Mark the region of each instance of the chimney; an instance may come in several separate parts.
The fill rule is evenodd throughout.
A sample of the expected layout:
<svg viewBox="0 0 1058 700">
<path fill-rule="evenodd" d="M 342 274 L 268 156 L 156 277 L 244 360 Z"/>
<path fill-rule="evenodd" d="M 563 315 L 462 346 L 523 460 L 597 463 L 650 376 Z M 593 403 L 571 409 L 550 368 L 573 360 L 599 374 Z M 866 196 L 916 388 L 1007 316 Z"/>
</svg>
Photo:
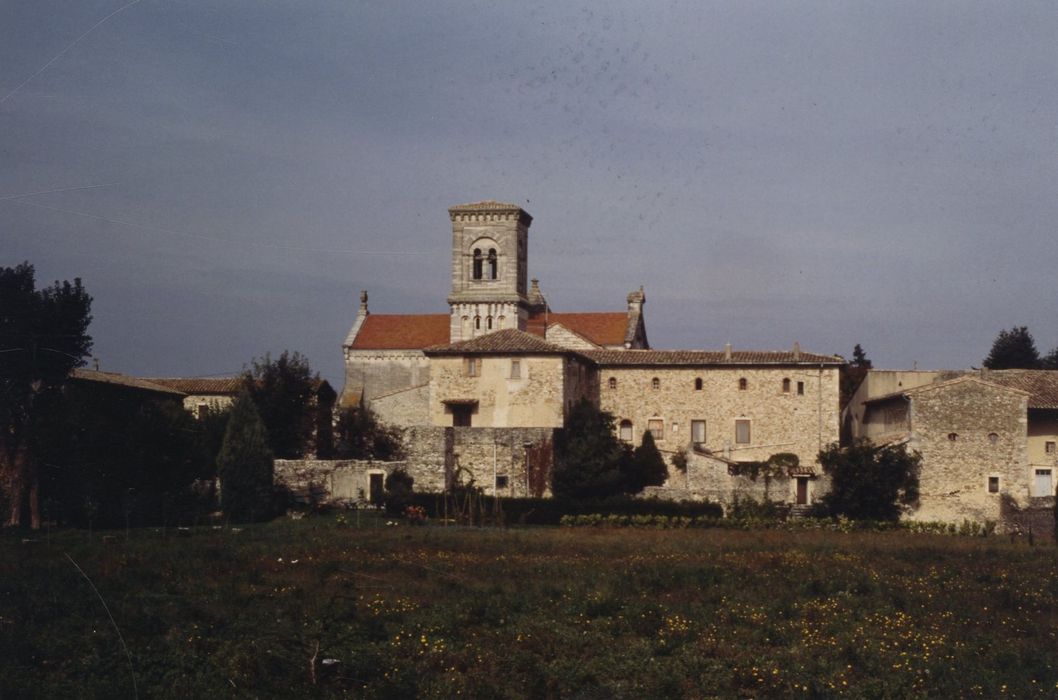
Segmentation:
<svg viewBox="0 0 1058 700">
<path fill-rule="evenodd" d="M 796 362 L 801 360 L 801 352 L 799 343 L 796 340 L 793 344 L 793 360 Z"/>
<path fill-rule="evenodd" d="M 368 314 L 368 293 L 365 289 L 360 292 L 360 305 L 358 315 L 359 316 Z"/>
<path fill-rule="evenodd" d="M 645 295 L 643 287 L 640 286 L 639 290 L 629 293 L 627 298 L 628 306 L 628 310 L 630 314 L 641 314 L 643 305 L 645 302 Z"/>
<path fill-rule="evenodd" d="M 724 361 L 732 361 L 732 347 L 730 343 L 726 343 L 724 347 Z"/>
</svg>

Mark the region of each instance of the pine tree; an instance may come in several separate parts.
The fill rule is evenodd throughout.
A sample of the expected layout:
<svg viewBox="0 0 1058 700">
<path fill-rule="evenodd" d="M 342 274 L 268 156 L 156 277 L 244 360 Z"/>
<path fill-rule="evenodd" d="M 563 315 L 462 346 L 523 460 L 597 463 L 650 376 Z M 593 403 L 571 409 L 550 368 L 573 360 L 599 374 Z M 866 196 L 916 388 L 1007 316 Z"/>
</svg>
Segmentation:
<svg viewBox="0 0 1058 700">
<path fill-rule="evenodd" d="M 853 351 L 853 359 L 850 366 L 865 369 L 872 369 L 872 363 L 870 359 L 869 360 L 860 344 L 855 344 Z"/>
<path fill-rule="evenodd" d="M 652 433 L 648 430 L 644 432 L 640 446 L 636 447 L 630 460 L 631 468 L 626 485 L 627 491 L 631 493 L 639 493 L 647 486 L 660 486 L 664 484 L 668 475 L 667 467 L 664 460 L 656 446 Z"/>
<path fill-rule="evenodd" d="M 1035 369 L 1041 367 L 1041 359 L 1033 338 L 1026 326 L 1022 326 L 1000 331 L 995 341 L 988 356 L 984 361 L 984 367 L 991 369 Z"/>
<path fill-rule="evenodd" d="M 266 430 L 255 405 L 248 393 L 244 390 L 235 399 L 217 462 L 218 476 L 221 483 L 221 507 L 228 517 L 237 522 L 258 520 L 267 517 L 271 510 L 274 471 L 273 454 L 268 446 Z"/>
</svg>

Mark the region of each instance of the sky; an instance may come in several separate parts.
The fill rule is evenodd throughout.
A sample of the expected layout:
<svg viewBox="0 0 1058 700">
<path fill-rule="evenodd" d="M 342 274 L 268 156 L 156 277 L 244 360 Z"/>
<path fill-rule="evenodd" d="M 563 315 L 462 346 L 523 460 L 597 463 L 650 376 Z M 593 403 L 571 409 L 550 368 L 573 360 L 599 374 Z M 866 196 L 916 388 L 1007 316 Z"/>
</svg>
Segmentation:
<svg viewBox="0 0 1058 700">
<path fill-rule="evenodd" d="M 204 376 L 237 373 L 255 357 L 297 350 L 337 388 L 342 382 L 342 344 L 365 288 L 374 313 L 447 313 L 451 236 L 447 207 L 491 198 L 521 204 L 531 215 L 529 268 L 555 311 L 621 311 L 628 291 L 644 286 L 648 337 L 656 348 L 770 350 L 792 347 L 849 357 L 858 342 L 877 368 L 964 368 L 981 364 L 999 330 L 1026 324 L 1044 353 L 1058 344 L 1055 304 L 1058 275 L 1058 6 L 1051 2 L 535 2 L 195 0 L 0 0 L 0 265 L 35 264 L 39 285 L 80 276 L 94 300 L 91 333 L 101 369 L 145 376 Z"/>
</svg>

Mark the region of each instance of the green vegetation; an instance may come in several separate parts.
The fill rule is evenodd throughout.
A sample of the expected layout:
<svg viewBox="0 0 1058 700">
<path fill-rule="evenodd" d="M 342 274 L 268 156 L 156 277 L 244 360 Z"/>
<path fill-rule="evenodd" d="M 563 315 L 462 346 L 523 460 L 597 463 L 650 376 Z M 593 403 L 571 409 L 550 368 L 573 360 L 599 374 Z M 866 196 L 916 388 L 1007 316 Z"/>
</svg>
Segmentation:
<svg viewBox="0 0 1058 700">
<path fill-rule="evenodd" d="M 997 336 L 988 355 L 983 362 L 983 366 L 989 369 L 1058 369 L 1058 346 L 1042 357 L 1037 348 L 1033 337 L 1026 326 L 1022 326 L 1000 331 Z"/>
<path fill-rule="evenodd" d="M 284 351 L 277 360 L 272 360 L 267 353 L 263 360 L 254 359 L 251 369 L 244 374 L 244 385 L 256 405 L 267 434 L 268 444 L 275 457 L 285 459 L 298 459 L 304 455 L 306 446 L 310 444 L 314 425 L 313 390 L 319 379 L 318 374 L 312 372 L 308 362 L 300 353 Z"/>
<path fill-rule="evenodd" d="M 868 440 L 860 439 L 845 447 L 834 444 L 819 453 L 819 460 L 825 473 L 831 476 L 831 490 L 822 498 L 823 511 L 832 516 L 843 516 L 853 519 L 876 520 L 895 520 L 899 517 L 902 505 L 914 504 L 918 497 L 918 477 L 922 457 L 916 452 L 908 452 L 904 444 L 876 446 Z"/>
<path fill-rule="evenodd" d="M 272 516 L 273 481 L 274 469 L 273 455 L 268 445 L 265 428 L 254 402 L 246 391 L 242 391 L 236 398 L 232 406 L 223 442 L 217 460 L 217 469 L 221 484 L 221 507 L 228 517 L 238 522 L 258 520 Z"/>
<path fill-rule="evenodd" d="M 402 456 L 402 440 L 398 429 L 379 422 L 374 412 L 367 406 L 341 408 L 337 416 L 335 457 L 339 459 L 353 459 L 400 460 Z"/>
<path fill-rule="evenodd" d="M 384 518 L 342 516 L 279 521 L 238 530 L 204 528 L 185 533 L 135 530 L 128 539 L 67 530 L 25 545 L 14 532 L 0 535 L 0 682 L 5 697 L 132 697 L 134 671 L 140 697 L 628 697 L 1053 697 L 1058 679 L 1052 639 L 1058 600 L 1058 568 L 1053 549 L 1009 543 L 1005 538 L 956 538 L 898 532 L 868 533 L 620 529 L 492 529 L 386 526 Z M 102 604 L 66 553 L 98 587 L 129 650 L 131 665 Z"/>
</svg>

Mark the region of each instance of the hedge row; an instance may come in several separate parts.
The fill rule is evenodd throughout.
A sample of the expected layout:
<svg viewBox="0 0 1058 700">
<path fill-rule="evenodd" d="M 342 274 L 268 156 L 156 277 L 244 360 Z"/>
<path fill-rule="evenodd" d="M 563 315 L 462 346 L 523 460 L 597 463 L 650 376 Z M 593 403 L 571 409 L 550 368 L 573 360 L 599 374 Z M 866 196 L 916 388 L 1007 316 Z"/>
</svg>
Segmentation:
<svg viewBox="0 0 1058 700">
<path fill-rule="evenodd" d="M 937 522 L 856 521 L 845 518 L 810 518 L 782 519 L 703 516 L 625 515 L 592 513 L 562 516 L 560 524 L 567 527 L 630 527 L 663 529 L 714 528 L 751 530 L 756 529 L 768 529 L 789 531 L 820 530 L 843 532 L 861 532 L 902 531 L 918 533 L 985 537 L 995 534 L 996 524 L 993 520 L 981 523 L 964 520 L 961 524 Z"/>
</svg>

